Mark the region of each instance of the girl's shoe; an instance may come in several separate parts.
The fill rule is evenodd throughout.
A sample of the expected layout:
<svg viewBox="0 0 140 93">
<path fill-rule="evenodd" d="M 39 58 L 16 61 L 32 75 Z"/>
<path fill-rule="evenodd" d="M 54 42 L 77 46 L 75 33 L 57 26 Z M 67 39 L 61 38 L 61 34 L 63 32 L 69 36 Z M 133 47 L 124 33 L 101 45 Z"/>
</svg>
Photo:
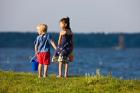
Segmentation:
<svg viewBox="0 0 140 93">
<path fill-rule="evenodd" d="M 58 75 L 57 74 L 57 78 L 62 78 L 62 76 Z"/>
<path fill-rule="evenodd" d="M 68 78 L 68 76 L 63 76 L 66 78 Z"/>
<path fill-rule="evenodd" d="M 43 75 L 44 78 L 48 77 L 48 75 Z"/>
</svg>

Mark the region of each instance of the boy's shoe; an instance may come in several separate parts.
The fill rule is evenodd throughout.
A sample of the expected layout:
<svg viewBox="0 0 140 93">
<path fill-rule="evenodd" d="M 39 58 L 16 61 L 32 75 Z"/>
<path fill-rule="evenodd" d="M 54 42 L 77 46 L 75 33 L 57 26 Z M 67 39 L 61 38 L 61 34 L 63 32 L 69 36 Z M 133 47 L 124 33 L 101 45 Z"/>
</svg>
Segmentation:
<svg viewBox="0 0 140 93">
<path fill-rule="evenodd" d="M 41 77 L 43 76 L 38 76 L 39 79 L 43 78 Z"/>
</svg>

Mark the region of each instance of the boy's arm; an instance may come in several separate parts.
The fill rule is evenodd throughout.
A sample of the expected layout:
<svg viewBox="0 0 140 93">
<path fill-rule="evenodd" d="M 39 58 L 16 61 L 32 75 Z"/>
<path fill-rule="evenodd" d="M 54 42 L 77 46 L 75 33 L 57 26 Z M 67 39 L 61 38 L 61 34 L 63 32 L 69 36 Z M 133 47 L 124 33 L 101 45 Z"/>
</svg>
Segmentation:
<svg viewBox="0 0 140 93">
<path fill-rule="evenodd" d="M 38 35 L 35 41 L 35 55 L 38 54 L 38 48 L 40 43 L 39 38 L 39 37 Z"/>
<path fill-rule="evenodd" d="M 35 56 L 38 52 L 38 46 L 39 45 L 35 44 Z"/>
<path fill-rule="evenodd" d="M 56 49 L 57 48 L 55 43 L 52 39 L 50 42 L 54 49 Z"/>
</svg>

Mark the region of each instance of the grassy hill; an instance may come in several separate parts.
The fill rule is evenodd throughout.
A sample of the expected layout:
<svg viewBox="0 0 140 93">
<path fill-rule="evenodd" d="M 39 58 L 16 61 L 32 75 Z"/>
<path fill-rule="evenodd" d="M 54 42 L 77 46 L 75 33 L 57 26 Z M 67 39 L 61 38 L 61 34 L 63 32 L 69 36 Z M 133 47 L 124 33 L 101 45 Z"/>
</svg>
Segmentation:
<svg viewBox="0 0 140 93">
<path fill-rule="evenodd" d="M 140 93 L 140 80 L 122 80 L 108 76 L 92 76 L 88 77 L 84 76 L 72 76 L 66 79 L 64 78 L 56 78 L 56 76 L 54 75 L 50 75 L 50 76 L 46 78 L 38 79 L 36 74 L 28 73 L 7 72 L 0 71 L 0 93 Z"/>
</svg>

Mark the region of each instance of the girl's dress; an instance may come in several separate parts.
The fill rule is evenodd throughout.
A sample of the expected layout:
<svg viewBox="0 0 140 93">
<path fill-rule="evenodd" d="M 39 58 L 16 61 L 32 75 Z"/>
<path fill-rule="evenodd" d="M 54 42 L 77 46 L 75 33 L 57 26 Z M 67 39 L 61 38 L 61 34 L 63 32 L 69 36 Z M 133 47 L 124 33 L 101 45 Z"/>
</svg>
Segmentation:
<svg viewBox="0 0 140 93">
<path fill-rule="evenodd" d="M 65 34 L 67 35 L 63 35 L 62 38 L 62 43 L 59 45 L 58 45 L 57 49 L 56 49 L 52 59 L 52 62 L 69 62 L 72 61 L 68 58 L 71 58 L 68 56 L 72 53 L 73 49 L 73 39 L 72 41 L 73 35 L 71 34 Z"/>
</svg>

